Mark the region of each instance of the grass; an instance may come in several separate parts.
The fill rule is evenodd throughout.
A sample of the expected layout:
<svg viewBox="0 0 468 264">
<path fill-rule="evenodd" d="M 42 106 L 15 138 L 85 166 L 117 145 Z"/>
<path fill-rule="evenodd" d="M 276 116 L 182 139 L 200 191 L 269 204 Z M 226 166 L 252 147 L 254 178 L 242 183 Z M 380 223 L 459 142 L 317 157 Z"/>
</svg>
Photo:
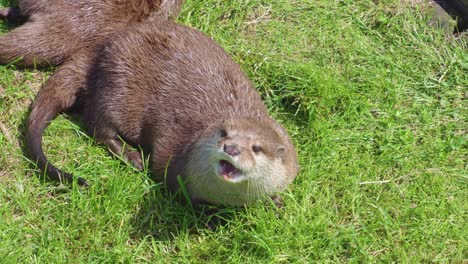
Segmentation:
<svg viewBox="0 0 468 264">
<path fill-rule="evenodd" d="M 375 1 L 261 1 L 192 1 L 188 0 L 178 21 L 206 32 L 230 53 L 252 79 L 273 115 L 287 127 L 297 146 L 302 172 L 283 196 L 286 208 L 278 210 L 267 204 L 260 203 L 245 209 L 224 208 L 214 214 L 224 222 L 216 228 L 210 228 L 211 216 L 191 209 L 168 194 L 160 183 L 152 181 L 147 172 L 137 172 L 111 156 L 84 133 L 78 118 L 61 116 L 46 131 L 45 152 L 56 165 L 90 180 L 92 187 L 87 189 L 57 185 L 41 178 L 39 173 L 23 155 L 23 132 L 29 104 L 51 71 L 16 70 L 13 66 L 0 66 L 0 248 L 0 258 L 3 263 L 144 263 L 148 262 L 241 263 L 337 262 L 464 263 L 468 262 L 467 191 L 467 128 L 468 48 L 466 39 L 447 35 L 441 30 L 427 26 L 428 19 L 420 6 L 397 0 Z M 11 30 L 3 22 L 0 32 Z M 0 7 L 8 2 L 0 0 Z"/>
</svg>

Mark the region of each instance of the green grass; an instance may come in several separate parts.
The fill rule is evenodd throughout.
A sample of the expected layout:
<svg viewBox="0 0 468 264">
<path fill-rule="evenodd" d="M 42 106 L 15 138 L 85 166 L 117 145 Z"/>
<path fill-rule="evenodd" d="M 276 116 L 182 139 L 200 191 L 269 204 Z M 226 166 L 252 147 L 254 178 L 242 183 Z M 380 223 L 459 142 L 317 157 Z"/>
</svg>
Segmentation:
<svg viewBox="0 0 468 264">
<path fill-rule="evenodd" d="M 284 195 L 285 207 L 282 211 L 261 203 L 245 209 L 224 209 L 215 214 L 225 222 L 214 229 L 210 228 L 211 216 L 198 212 L 171 197 L 160 183 L 152 181 L 147 172 L 137 172 L 114 158 L 85 135 L 78 119 L 61 116 L 46 131 L 45 152 L 56 165 L 87 179 L 94 185 L 88 189 L 56 185 L 39 177 L 39 173 L 23 155 L 23 132 L 30 102 L 51 71 L 19 71 L 10 66 L 0 66 L 0 258 L 2 263 L 143 263 L 147 262 L 242 263 L 336 262 L 463 263 L 468 262 L 467 191 L 467 136 L 468 48 L 466 39 L 446 35 L 442 30 L 426 26 L 428 19 L 420 8 L 397 0 L 375 1 L 284 1 L 230 1 L 187 1 L 178 21 L 206 32 L 230 53 L 252 79 L 273 115 L 287 127 L 297 146 L 301 165 L 301 173 Z M 0 22 L 0 31 L 4 33 L 10 29 Z"/>
</svg>

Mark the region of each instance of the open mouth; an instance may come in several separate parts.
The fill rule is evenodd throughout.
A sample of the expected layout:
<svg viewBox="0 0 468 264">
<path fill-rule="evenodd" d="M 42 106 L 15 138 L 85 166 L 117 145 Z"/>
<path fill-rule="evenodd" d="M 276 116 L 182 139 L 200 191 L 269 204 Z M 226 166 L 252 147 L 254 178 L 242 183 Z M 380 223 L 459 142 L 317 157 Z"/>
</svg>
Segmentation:
<svg viewBox="0 0 468 264">
<path fill-rule="evenodd" d="M 234 165 L 229 162 L 225 160 L 220 160 L 219 163 L 219 172 L 222 177 L 227 181 L 235 181 L 240 179 L 242 175 L 243 175 L 241 171 L 237 169 Z"/>
</svg>

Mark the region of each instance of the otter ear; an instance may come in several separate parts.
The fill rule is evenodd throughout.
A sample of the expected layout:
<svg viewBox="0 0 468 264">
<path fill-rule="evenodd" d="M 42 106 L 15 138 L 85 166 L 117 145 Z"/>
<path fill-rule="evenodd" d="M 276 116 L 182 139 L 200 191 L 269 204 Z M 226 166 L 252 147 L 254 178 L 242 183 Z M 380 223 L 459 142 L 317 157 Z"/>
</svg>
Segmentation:
<svg viewBox="0 0 468 264">
<path fill-rule="evenodd" d="M 286 150 L 284 146 L 280 146 L 276 148 L 276 151 L 277 157 L 283 160 L 284 160 L 284 158 L 286 154 Z"/>
</svg>

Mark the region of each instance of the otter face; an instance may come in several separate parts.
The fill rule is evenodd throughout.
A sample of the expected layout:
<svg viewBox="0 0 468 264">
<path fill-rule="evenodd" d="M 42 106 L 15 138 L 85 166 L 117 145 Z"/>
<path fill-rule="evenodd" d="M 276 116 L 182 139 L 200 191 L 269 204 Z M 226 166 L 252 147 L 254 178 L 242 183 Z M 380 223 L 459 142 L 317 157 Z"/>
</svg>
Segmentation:
<svg viewBox="0 0 468 264">
<path fill-rule="evenodd" d="M 296 174 L 295 153 L 293 149 L 294 157 L 288 157 L 292 152 L 286 148 L 292 148 L 277 130 L 269 124 L 251 120 L 242 120 L 225 121 L 222 126 L 214 131 L 209 139 L 196 147 L 197 155 L 190 155 L 198 158 L 189 160 L 189 171 L 193 175 L 187 175 L 187 185 L 192 198 L 204 200 L 214 204 L 234 205 L 239 206 L 252 203 L 253 201 L 271 196 L 276 192 L 284 190 Z"/>
</svg>

